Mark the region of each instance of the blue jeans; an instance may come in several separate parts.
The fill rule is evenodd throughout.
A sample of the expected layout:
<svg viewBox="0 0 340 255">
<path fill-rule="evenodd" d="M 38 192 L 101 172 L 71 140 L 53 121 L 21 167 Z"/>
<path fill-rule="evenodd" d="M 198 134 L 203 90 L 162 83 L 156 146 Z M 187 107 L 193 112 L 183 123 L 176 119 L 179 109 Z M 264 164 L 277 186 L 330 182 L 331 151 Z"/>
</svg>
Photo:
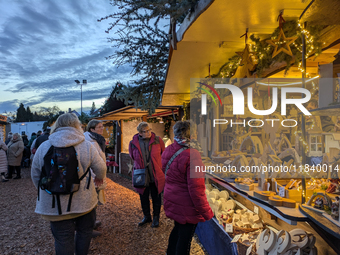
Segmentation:
<svg viewBox="0 0 340 255">
<path fill-rule="evenodd" d="M 50 222 L 51 229 L 55 240 L 55 249 L 56 255 L 74 255 L 74 253 L 77 255 L 84 255 L 88 254 L 89 249 L 92 236 L 92 232 L 94 227 L 96 215 L 95 208 L 91 212 L 79 217 L 73 219 L 67 220 Z"/>
</svg>

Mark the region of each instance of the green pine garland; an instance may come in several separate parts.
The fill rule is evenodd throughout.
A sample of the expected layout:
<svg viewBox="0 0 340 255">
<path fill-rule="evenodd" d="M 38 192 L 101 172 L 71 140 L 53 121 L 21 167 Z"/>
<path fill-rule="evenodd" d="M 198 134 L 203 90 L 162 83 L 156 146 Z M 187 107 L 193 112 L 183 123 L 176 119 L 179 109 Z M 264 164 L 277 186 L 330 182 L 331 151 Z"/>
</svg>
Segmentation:
<svg viewBox="0 0 340 255">
<path fill-rule="evenodd" d="M 172 120 L 173 118 L 169 116 L 170 117 L 163 118 L 164 124 L 164 136 L 168 136 L 166 137 L 170 138 L 170 131 Z"/>
<path fill-rule="evenodd" d="M 298 21 L 289 21 L 282 24 L 282 29 L 286 37 L 293 37 L 297 36 L 299 38 L 292 44 L 289 45 L 293 54 L 293 57 L 283 52 L 281 52 L 273 58 L 272 57 L 274 47 L 266 42 L 266 40 L 261 41 L 261 40 L 253 35 L 250 36 L 250 40 L 251 40 L 255 43 L 252 48 L 253 51 L 258 60 L 258 63 L 256 68 L 256 72 L 260 78 L 265 69 L 270 67 L 273 62 L 277 62 L 279 63 L 284 62 L 287 64 L 285 70 L 285 75 L 293 64 L 297 65 L 302 61 L 302 57 L 301 48 L 302 48 L 301 29 L 298 25 Z M 320 54 L 322 50 L 322 43 L 320 40 L 320 33 L 323 27 L 321 26 L 314 26 L 308 28 L 312 37 L 313 35 L 313 42 L 309 43 L 306 43 L 306 52 L 315 52 L 316 56 Z M 280 29 L 276 28 L 272 34 L 270 38 L 275 39 L 279 36 Z"/>
<path fill-rule="evenodd" d="M 299 65 L 302 59 L 301 48 L 302 41 L 301 36 L 302 28 L 299 27 L 297 21 L 290 21 L 283 23 L 282 28 L 286 37 L 293 37 L 297 36 L 298 38 L 294 43 L 290 45 L 294 58 L 282 52 L 272 58 L 274 47 L 268 44 L 266 40 L 262 40 L 258 38 L 253 35 L 250 36 L 250 40 L 254 43 L 251 49 L 255 55 L 258 61 L 255 72 L 259 75 L 257 76 L 260 77 L 264 70 L 268 68 L 275 62 L 286 62 L 285 74 L 289 70 L 292 64 Z M 323 29 L 323 26 L 308 26 L 309 36 L 309 40 L 312 36 L 313 41 L 307 42 L 306 46 L 306 51 L 308 56 L 314 53 L 316 57 L 321 53 L 322 49 L 322 43 L 320 39 L 321 30 Z M 217 74 L 212 75 L 212 78 L 231 78 L 234 74 L 240 64 L 241 57 L 239 55 L 235 55 L 229 59 L 224 65 L 223 64 Z M 279 27 L 275 29 L 270 38 L 275 39 L 279 36 Z"/>
</svg>

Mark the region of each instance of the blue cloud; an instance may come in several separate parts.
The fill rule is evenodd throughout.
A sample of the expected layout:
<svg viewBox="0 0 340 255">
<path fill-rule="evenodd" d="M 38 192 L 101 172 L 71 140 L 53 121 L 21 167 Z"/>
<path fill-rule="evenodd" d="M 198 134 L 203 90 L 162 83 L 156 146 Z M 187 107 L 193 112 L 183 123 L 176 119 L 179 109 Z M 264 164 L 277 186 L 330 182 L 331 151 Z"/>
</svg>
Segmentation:
<svg viewBox="0 0 340 255">
<path fill-rule="evenodd" d="M 14 100 L 1 101 L 5 99 L 0 96 L 0 112 L 16 110 L 20 102 L 30 106 L 53 102 L 58 103 L 75 100 L 80 97 L 80 92 L 74 80 L 88 79 L 88 85 L 83 87 L 84 100 L 93 100 L 107 97 L 112 87 L 118 80 L 125 82 L 131 79 L 131 67 L 127 66 L 116 68 L 107 57 L 113 54 L 114 50 L 107 41 L 107 34 L 103 31 L 107 29 L 109 21 L 97 22 L 98 19 L 116 11 L 110 4 L 108 0 L 93 1 L 89 0 L 78 1 L 62 0 L 58 1 L 48 0 L 36 0 L 34 1 L 13 1 L 1 4 L 0 17 L 0 95 L 5 92 L 14 96 Z"/>
</svg>

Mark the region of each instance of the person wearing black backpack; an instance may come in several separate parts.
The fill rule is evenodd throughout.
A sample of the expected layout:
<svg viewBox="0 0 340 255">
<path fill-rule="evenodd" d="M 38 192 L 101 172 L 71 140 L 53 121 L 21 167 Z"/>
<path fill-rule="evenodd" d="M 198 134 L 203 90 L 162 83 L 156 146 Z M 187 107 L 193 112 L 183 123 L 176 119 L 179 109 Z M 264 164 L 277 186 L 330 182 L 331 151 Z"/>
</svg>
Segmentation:
<svg viewBox="0 0 340 255">
<path fill-rule="evenodd" d="M 48 140 L 41 144 L 37 150 L 32 164 L 31 175 L 33 183 L 38 190 L 38 197 L 35 212 L 42 215 L 42 218 L 50 222 L 51 230 L 55 240 L 55 249 L 56 255 L 79 255 L 88 254 L 89 249 L 92 236 L 92 232 L 95 222 L 95 209 L 98 202 L 96 190 L 89 169 L 91 168 L 99 180 L 105 178 L 106 172 L 106 166 L 96 149 L 90 142 L 86 141 L 78 117 L 72 113 L 67 113 L 58 117 L 51 130 L 51 134 Z"/>
</svg>

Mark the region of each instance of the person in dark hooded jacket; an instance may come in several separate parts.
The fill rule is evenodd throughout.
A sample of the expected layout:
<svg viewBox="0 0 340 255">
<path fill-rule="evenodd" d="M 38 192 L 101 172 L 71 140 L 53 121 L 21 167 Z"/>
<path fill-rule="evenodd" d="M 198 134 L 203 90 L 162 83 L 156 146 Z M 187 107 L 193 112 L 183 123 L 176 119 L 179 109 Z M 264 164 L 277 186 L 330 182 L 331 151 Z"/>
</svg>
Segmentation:
<svg viewBox="0 0 340 255">
<path fill-rule="evenodd" d="M 41 144 L 49 139 L 49 137 L 51 129 L 52 128 L 48 127 L 44 130 L 44 133 L 36 139 L 35 145 L 35 149 L 37 150 Z"/>
<path fill-rule="evenodd" d="M 27 147 L 30 148 L 33 142 L 37 137 L 36 133 L 33 132 L 30 139 L 28 144 Z"/>
</svg>

